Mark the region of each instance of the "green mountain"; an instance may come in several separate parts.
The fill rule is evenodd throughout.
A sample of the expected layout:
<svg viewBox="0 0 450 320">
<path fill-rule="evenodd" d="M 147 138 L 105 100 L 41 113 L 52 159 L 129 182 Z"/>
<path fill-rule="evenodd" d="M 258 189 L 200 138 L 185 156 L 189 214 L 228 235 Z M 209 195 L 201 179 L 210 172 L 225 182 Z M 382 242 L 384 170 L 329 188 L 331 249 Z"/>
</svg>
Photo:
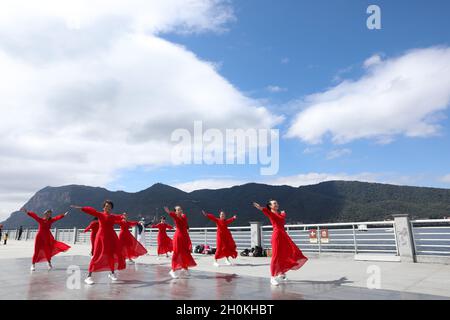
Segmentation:
<svg viewBox="0 0 450 320">
<path fill-rule="evenodd" d="M 289 186 L 275 186 L 253 183 L 216 190 L 199 190 L 188 193 L 164 184 L 156 184 L 140 192 L 130 193 L 120 191 L 114 192 L 101 188 L 76 185 L 57 187 L 47 187 L 39 191 L 23 206 L 28 209 L 40 213 L 50 208 L 57 214 L 70 210 L 70 214 L 55 225 L 60 228 L 81 227 L 87 225 L 91 217 L 81 212 L 69 208 L 70 204 L 93 206 L 99 210 L 104 199 L 111 199 L 115 204 L 115 213 L 128 212 L 132 219 L 143 217 L 149 222 L 156 216 L 165 215 L 162 207 L 180 205 L 188 215 L 191 227 L 212 225 L 201 214 L 202 208 L 215 214 L 220 208 L 231 214 L 238 214 L 238 220 L 234 225 L 248 225 L 248 221 L 266 221 L 265 217 L 251 205 L 253 201 L 263 204 L 270 199 L 276 199 L 288 215 L 288 223 L 303 223 L 369 221 L 390 219 L 392 214 L 407 213 L 413 218 L 441 218 L 450 215 L 450 189 L 401 186 L 351 181 L 331 181 L 297 188 Z M 5 228 L 28 227 L 36 226 L 35 222 L 21 211 L 13 212 L 4 223 Z"/>
</svg>

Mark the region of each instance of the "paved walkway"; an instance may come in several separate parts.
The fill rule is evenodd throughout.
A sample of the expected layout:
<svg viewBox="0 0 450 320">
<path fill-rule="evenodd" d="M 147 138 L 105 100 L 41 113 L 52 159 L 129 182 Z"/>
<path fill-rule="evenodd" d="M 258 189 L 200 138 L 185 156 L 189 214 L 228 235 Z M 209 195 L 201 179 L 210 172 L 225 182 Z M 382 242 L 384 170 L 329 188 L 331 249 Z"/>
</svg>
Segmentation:
<svg viewBox="0 0 450 320">
<path fill-rule="evenodd" d="M 20 242 L 12 241 L 6 246 L 0 245 L 0 299 L 235 299 L 257 299 L 261 300 L 274 299 L 450 299 L 450 265 L 413 263 L 354 261 L 351 256 L 343 256 L 311 257 L 307 264 L 300 270 L 288 273 L 289 281 L 275 288 L 269 285 L 269 258 L 238 257 L 233 266 L 222 266 L 217 268 L 212 265 L 213 260 L 212 256 L 195 256 L 198 266 L 192 269 L 190 278 L 173 280 L 169 277 L 170 259 L 164 258 L 157 260 L 154 250 L 150 250 L 150 255 L 139 258 L 136 264 L 119 273 L 119 282 L 110 284 L 106 273 L 95 274 L 96 286 L 86 286 L 82 281 L 80 287 L 76 289 L 76 277 L 67 273 L 69 266 L 79 267 L 81 272 L 81 280 L 83 280 L 89 261 L 89 247 L 85 245 L 74 245 L 69 252 L 58 255 L 53 262 L 55 269 L 48 272 L 45 264 L 39 264 L 36 271 L 31 273 L 29 269 L 33 246 L 32 242 Z M 374 269 L 380 276 L 380 289 L 367 289 L 367 282 Z M 67 283 L 74 288 L 68 290 Z"/>
</svg>

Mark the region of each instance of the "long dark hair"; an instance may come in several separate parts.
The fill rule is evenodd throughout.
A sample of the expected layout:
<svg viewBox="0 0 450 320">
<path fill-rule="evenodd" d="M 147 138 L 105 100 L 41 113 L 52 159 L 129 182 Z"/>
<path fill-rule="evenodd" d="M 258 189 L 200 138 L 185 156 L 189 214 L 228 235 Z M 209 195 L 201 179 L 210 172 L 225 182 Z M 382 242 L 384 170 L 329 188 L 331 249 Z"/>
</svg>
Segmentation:
<svg viewBox="0 0 450 320">
<path fill-rule="evenodd" d="M 266 206 L 267 209 L 271 210 L 270 206 L 272 201 L 277 201 L 273 199 L 271 199 L 267 201 Z"/>
</svg>

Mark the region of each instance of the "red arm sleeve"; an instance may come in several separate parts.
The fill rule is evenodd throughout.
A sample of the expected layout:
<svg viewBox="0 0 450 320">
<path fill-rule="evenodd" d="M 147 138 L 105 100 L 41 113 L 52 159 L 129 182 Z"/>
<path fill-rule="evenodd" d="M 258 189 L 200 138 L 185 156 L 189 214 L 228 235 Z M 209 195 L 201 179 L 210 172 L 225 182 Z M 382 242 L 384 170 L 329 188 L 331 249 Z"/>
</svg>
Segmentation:
<svg viewBox="0 0 450 320">
<path fill-rule="evenodd" d="M 153 224 L 149 227 L 152 228 L 158 228 L 158 225 L 157 224 Z"/>
<path fill-rule="evenodd" d="M 168 224 L 166 224 L 167 229 L 173 229 L 173 226 Z"/>
<path fill-rule="evenodd" d="M 171 216 L 175 221 L 177 218 L 177 217 L 175 213 L 176 212 L 171 212 L 173 211 L 169 212 L 169 216 Z"/>
<path fill-rule="evenodd" d="M 52 223 L 57 221 L 60 220 L 66 216 L 63 214 L 56 216 L 51 219 L 51 221 Z"/>
<path fill-rule="evenodd" d="M 100 216 L 100 212 L 96 211 L 94 208 L 90 207 L 83 207 L 81 210 L 86 213 L 95 217 L 99 217 Z"/>
<path fill-rule="evenodd" d="M 272 216 L 272 212 L 268 209 L 267 208 L 263 208 L 262 210 L 263 214 L 270 218 Z"/>
<path fill-rule="evenodd" d="M 131 227 L 135 226 L 139 223 L 136 221 L 128 221 L 128 226 Z"/>
<path fill-rule="evenodd" d="M 84 230 L 83 232 L 85 233 L 89 231 L 90 230 L 92 230 L 93 224 L 93 222 L 91 222 Z"/>
<path fill-rule="evenodd" d="M 206 217 L 210 220 L 216 223 L 218 219 L 212 214 L 208 213 L 207 213 Z"/>
<path fill-rule="evenodd" d="M 231 224 L 232 222 L 236 220 L 236 218 L 234 217 L 227 219 L 226 222 L 227 225 Z"/>
<path fill-rule="evenodd" d="M 38 222 L 42 219 L 41 218 L 37 216 L 38 215 L 33 212 L 27 212 L 28 217 L 29 216 Z"/>
</svg>

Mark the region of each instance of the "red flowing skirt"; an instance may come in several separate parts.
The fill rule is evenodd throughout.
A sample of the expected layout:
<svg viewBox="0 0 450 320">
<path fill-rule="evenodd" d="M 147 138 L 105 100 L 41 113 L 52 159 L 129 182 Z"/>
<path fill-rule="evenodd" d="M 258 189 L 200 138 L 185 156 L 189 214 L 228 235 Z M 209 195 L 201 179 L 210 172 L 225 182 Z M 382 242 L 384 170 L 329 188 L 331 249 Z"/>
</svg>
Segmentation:
<svg viewBox="0 0 450 320">
<path fill-rule="evenodd" d="M 117 270 L 121 270 L 126 268 L 126 263 L 125 258 L 122 253 L 122 249 L 118 238 L 116 233 L 113 228 L 112 230 L 100 228 L 96 236 L 94 246 L 93 255 L 89 267 L 89 272 L 113 271 Z"/>
<path fill-rule="evenodd" d="M 64 252 L 71 248 L 70 246 L 62 242 L 56 241 L 53 236 L 49 230 L 41 230 L 36 234 L 34 256 L 33 254 L 32 262 L 33 264 L 45 261 L 49 262 L 53 256 L 61 252 Z"/>
<path fill-rule="evenodd" d="M 93 255 L 95 244 L 95 240 L 97 233 L 98 232 L 95 232 L 91 231 L 90 239 L 91 243 L 91 254 Z"/>
<path fill-rule="evenodd" d="M 157 239 L 158 248 L 157 250 L 157 254 L 160 255 L 168 253 L 173 251 L 173 246 L 172 239 L 164 232 L 159 231 Z"/>
<path fill-rule="evenodd" d="M 186 269 L 190 267 L 193 267 L 197 265 L 191 254 L 192 250 L 192 244 L 188 233 L 176 230 L 174 235 L 173 242 L 172 268 L 175 271 L 181 269 Z"/>
<path fill-rule="evenodd" d="M 273 232 L 271 241 L 272 247 L 272 253 L 271 266 L 270 268 L 272 276 L 277 276 L 285 273 L 290 270 L 296 270 L 300 268 L 305 264 L 308 259 L 302 252 L 295 244 L 289 236 L 284 229 L 277 229 Z"/>
<path fill-rule="evenodd" d="M 130 232 L 129 230 L 122 230 L 119 235 L 119 241 L 121 245 L 122 249 L 122 254 L 124 258 L 129 259 L 134 259 L 147 253 L 147 251 L 143 245 L 139 242 L 137 240 Z"/>
<path fill-rule="evenodd" d="M 236 244 L 231 234 L 231 233 L 228 229 L 220 231 L 218 229 L 217 236 L 217 242 L 216 246 L 215 259 L 219 259 L 228 257 L 232 257 L 234 260 L 237 256 Z"/>
</svg>

